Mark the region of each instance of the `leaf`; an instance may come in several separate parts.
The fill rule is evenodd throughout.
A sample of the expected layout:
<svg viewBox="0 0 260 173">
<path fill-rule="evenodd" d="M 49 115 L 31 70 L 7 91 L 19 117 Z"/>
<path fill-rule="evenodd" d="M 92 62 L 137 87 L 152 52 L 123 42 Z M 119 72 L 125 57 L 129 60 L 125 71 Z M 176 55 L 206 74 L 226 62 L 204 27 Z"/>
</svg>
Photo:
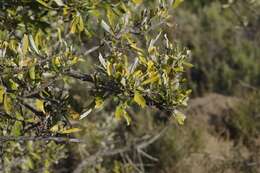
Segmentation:
<svg viewBox="0 0 260 173">
<path fill-rule="evenodd" d="M 10 97 L 6 94 L 4 96 L 4 109 L 7 114 L 10 114 L 12 110 L 12 101 Z"/>
<path fill-rule="evenodd" d="M 183 65 L 189 68 L 192 68 L 193 66 L 193 64 L 187 62 L 183 62 Z"/>
<path fill-rule="evenodd" d="M 100 62 L 103 66 L 105 69 L 107 66 L 107 64 L 101 53 L 99 53 L 99 57 L 98 57 Z"/>
<path fill-rule="evenodd" d="M 77 128 L 69 128 L 71 129 L 67 129 L 60 132 L 62 134 L 68 134 L 78 132 L 82 130 L 83 129 Z"/>
<path fill-rule="evenodd" d="M 44 101 L 39 99 L 36 99 L 35 104 L 35 106 L 37 110 L 45 113 L 44 105 Z"/>
<path fill-rule="evenodd" d="M 186 117 L 183 113 L 177 110 L 174 111 L 174 116 L 176 120 L 179 125 L 184 125 L 184 124 Z"/>
<path fill-rule="evenodd" d="M 130 125 L 132 120 L 128 113 L 127 113 L 125 110 L 123 115 L 126 121 L 128 126 Z"/>
<path fill-rule="evenodd" d="M 12 90 L 17 90 L 19 86 L 19 84 L 18 84 L 11 79 L 9 80 L 9 84 Z"/>
<path fill-rule="evenodd" d="M 11 132 L 12 135 L 17 137 L 20 136 L 21 136 L 21 132 L 23 127 L 22 122 L 18 121 L 16 121 L 12 127 Z"/>
<path fill-rule="evenodd" d="M 1 84 L 0 86 L 0 104 L 3 103 L 4 97 L 5 89 Z"/>
<path fill-rule="evenodd" d="M 129 115 L 126 111 L 125 109 L 126 109 L 125 105 L 121 105 L 123 104 L 119 105 L 116 107 L 115 113 L 115 117 L 117 120 L 121 120 L 122 118 L 123 117 L 126 121 L 128 126 L 129 124 L 130 126 L 131 121 L 132 121 L 130 116 Z"/>
<path fill-rule="evenodd" d="M 113 35 L 113 33 L 109 25 L 103 20 L 101 22 L 101 26 L 102 26 L 104 30 Z"/>
<path fill-rule="evenodd" d="M 27 54 L 29 46 L 29 44 L 28 35 L 26 34 L 24 34 L 22 41 L 22 51 L 24 55 Z"/>
<path fill-rule="evenodd" d="M 100 97 L 96 97 L 95 100 L 95 108 L 98 109 L 102 107 L 104 103 L 103 99 Z"/>
<path fill-rule="evenodd" d="M 52 127 L 50 129 L 51 132 L 58 132 L 59 130 L 59 124 L 57 124 Z"/>
<path fill-rule="evenodd" d="M 32 36 L 33 35 L 29 35 L 29 38 L 30 44 L 34 51 L 39 55 L 40 54 L 38 49 L 36 45 Z"/>
<path fill-rule="evenodd" d="M 62 0 L 54 0 L 58 6 L 64 6 L 65 5 Z"/>
<path fill-rule="evenodd" d="M 138 5 L 142 3 L 144 1 L 142 0 L 132 0 L 134 3 Z"/>
<path fill-rule="evenodd" d="M 143 84 L 140 85 L 145 85 L 151 83 L 153 83 L 159 80 L 159 75 L 157 74 L 152 75 L 149 79 L 148 79 L 141 83 Z"/>
<path fill-rule="evenodd" d="M 137 91 L 136 90 L 134 97 L 134 101 L 143 108 L 146 106 L 146 101 L 142 95 Z"/>
<path fill-rule="evenodd" d="M 77 26 L 77 19 L 78 18 L 74 17 L 71 23 L 70 29 L 70 33 L 74 34 L 76 32 Z"/>
<path fill-rule="evenodd" d="M 48 8 L 50 8 L 48 4 L 42 0 L 36 0 L 37 2 L 44 6 Z"/>
<path fill-rule="evenodd" d="M 124 109 L 122 105 L 120 105 L 116 107 L 115 113 L 115 117 L 117 120 L 121 120 L 121 118 L 122 118 L 124 113 Z"/>
<path fill-rule="evenodd" d="M 174 9 L 178 7 L 183 1 L 184 3 L 184 0 L 174 0 L 173 7 Z"/>
<path fill-rule="evenodd" d="M 116 23 L 116 19 L 117 17 L 113 11 L 112 8 L 111 9 L 108 5 L 107 12 L 107 17 L 109 22 L 112 27 L 114 27 Z"/>
<path fill-rule="evenodd" d="M 29 70 L 29 75 L 32 80 L 35 80 L 35 66 L 32 66 Z"/>
<path fill-rule="evenodd" d="M 79 121 L 80 120 L 81 120 L 86 117 L 91 113 L 93 109 L 92 108 L 90 109 L 84 113 L 80 115 Z"/>
<path fill-rule="evenodd" d="M 84 29 L 84 23 L 81 15 L 79 13 L 78 18 L 78 22 L 77 27 L 78 25 L 78 29 L 81 33 Z"/>
<path fill-rule="evenodd" d="M 69 116 L 74 120 L 79 120 L 80 117 L 79 113 L 71 109 L 69 111 Z"/>
<path fill-rule="evenodd" d="M 106 66 L 107 73 L 110 77 L 111 76 L 113 71 L 113 67 L 111 63 L 109 62 L 107 62 L 107 68 Z"/>
</svg>

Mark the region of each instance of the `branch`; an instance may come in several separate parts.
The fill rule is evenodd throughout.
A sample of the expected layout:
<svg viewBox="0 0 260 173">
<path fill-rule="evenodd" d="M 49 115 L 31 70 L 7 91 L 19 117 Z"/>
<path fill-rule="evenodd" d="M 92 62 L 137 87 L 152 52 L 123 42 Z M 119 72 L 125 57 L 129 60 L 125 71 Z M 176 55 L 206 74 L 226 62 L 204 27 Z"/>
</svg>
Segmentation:
<svg viewBox="0 0 260 173">
<path fill-rule="evenodd" d="M 48 137 L 40 136 L 22 136 L 18 137 L 8 136 L 1 136 L 0 138 L 0 142 L 4 142 L 13 141 L 17 142 L 32 141 L 50 141 L 63 142 L 80 143 L 81 143 L 81 140 L 76 138 L 60 137 L 56 137 L 46 136 Z"/>
<path fill-rule="evenodd" d="M 84 167 L 89 166 L 95 164 L 97 158 L 100 157 L 108 156 L 112 156 L 123 153 L 128 152 L 132 150 L 135 150 L 139 152 L 143 155 L 150 158 L 151 160 L 158 161 L 157 159 L 143 152 L 142 149 L 143 149 L 149 146 L 156 141 L 167 131 L 168 127 L 167 125 L 166 127 L 159 132 L 159 133 L 152 137 L 147 141 L 139 142 L 141 143 L 136 143 L 131 145 L 127 145 L 123 147 L 118 149 L 110 150 L 99 151 L 82 161 L 77 167 L 74 171 L 73 173 L 81 173 L 84 168 Z"/>
</svg>

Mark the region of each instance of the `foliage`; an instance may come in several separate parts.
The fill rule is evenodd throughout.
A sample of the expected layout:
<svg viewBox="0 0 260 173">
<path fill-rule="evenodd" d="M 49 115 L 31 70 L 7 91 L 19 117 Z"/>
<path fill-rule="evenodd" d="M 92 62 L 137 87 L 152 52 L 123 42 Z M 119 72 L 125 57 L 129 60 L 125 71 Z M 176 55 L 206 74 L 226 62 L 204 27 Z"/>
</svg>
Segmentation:
<svg viewBox="0 0 260 173">
<path fill-rule="evenodd" d="M 235 1 L 228 1 L 231 3 L 216 1 L 195 1 L 183 3 L 183 11 L 181 8 L 176 11 L 175 15 L 175 21 L 178 25 L 177 31 L 173 34 L 179 41 L 183 43 L 192 50 L 194 69 L 193 67 L 186 77 L 191 80 L 190 85 L 193 90 L 194 95 L 200 95 L 206 92 L 215 92 L 227 94 L 236 94 L 234 88 L 239 87 L 241 82 L 254 86 L 259 86 L 259 77 L 260 73 L 259 69 L 259 51 L 258 47 L 259 43 L 259 5 L 259 1 L 250 1 L 239 0 Z M 194 6 L 194 3 L 201 4 L 198 6 Z"/>
<path fill-rule="evenodd" d="M 192 65 L 187 62 L 188 53 L 190 52 L 169 40 L 165 31 L 169 26 L 168 22 L 171 17 L 171 11 L 179 5 L 181 1 L 162 0 L 146 1 L 133 0 L 123 1 L 106 1 L 82 0 L 78 1 L 66 0 L 43 0 L 29 1 L 5 0 L 0 3 L 0 105 L 0 132 L 4 158 L 3 164 L 8 164 L 17 159 L 12 156 L 9 150 L 19 148 L 17 156 L 22 162 L 29 159 L 28 163 L 16 166 L 6 166 L 7 172 L 14 170 L 23 170 L 29 172 L 35 169 L 43 169 L 47 172 L 51 170 L 51 164 L 64 157 L 64 152 L 53 152 L 54 156 L 47 154 L 64 147 L 49 141 L 54 140 L 59 143 L 75 141 L 75 139 L 68 138 L 70 133 L 80 132 L 82 127 L 74 121 L 86 118 L 89 114 L 96 113 L 105 108 L 107 100 L 112 102 L 114 112 L 117 119 L 125 118 L 129 126 L 133 116 L 128 113 L 131 107 L 138 105 L 143 108 L 148 107 L 154 107 L 167 113 L 167 116 L 176 116 L 178 122 L 182 125 L 185 117 L 178 109 L 186 106 L 190 91 L 184 87 L 185 80 L 182 73 Z M 83 104 L 78 105 L 74 94 L 74 86 L 79 84 L 79 80 L 84 82 L 84 93 L 87 97 Z M 29 151 L 30 146 L 22 147 L 20 143 L 32 145 L 28 140 L 39 140 L 35 147 L 37 157 L 29 155 L 35 151 Z M 45 165 L 37 159 L 46 154 L 46 160 L 52 162 Z M 38 153 L 37 149 L 47 144 L 44 148 L 49 152 L 45 153 Z"/>
</svg>

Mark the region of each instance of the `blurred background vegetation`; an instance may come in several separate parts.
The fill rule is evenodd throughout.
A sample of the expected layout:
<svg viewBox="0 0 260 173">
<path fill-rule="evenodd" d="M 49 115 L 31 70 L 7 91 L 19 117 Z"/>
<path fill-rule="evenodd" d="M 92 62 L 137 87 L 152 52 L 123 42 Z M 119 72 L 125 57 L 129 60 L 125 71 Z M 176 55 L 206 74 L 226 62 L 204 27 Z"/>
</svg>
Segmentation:
<svg viewBox="0 0 260 173">
<path fill-rule="evenodd" d="M 129 113 L 136 115 L 131 126 L 116 123 L 108 114 L 112 112 L 108 107 L 80 123 L 84 130 L 77 135 L 85 141 L 81 144 L 74 143 L 62 144 L 51 142 L 46 143 L 38 142 L 29 142 L 19 143 L 9 142 L 4 145 L 12 146 L 4 153 L 8 156 L 1 160 L 5 164 L 4 172 L 44 172 L 67 173 L 71 172 L 102 173 L 110 172 L 117 173 L 147 172 L 152 173 L 180 173 L 225 172 L 234 173 L 238 172 L 255 173 L 260 172 L 260 85 L 260 4 L 259 0 L 229 0 L 185 0 L 179 8 L 174 11 L 174 16 L 171 20 L 172 27 L 168 32 L 172 39 L 189 48 L 192 52 L 192 62 L 194 66 L 186 75 L 190 87 L 193 91 L 186 113 L 188 117 L 185 125 L 181 127 L 172 121 L 165 118 L 164 114 L 156 111 L 134 109 Z M 145 148 L 145 154 L 140 157 L 138 150 L 134 148 L 135 144 L 140 142 L 140 136 L 149 138 L 158 134 L 160 138 Z M 77 82 L 73 88 L 75 104 L 80 110 L 87 95 L 83 95 L 84 87 Z M 101 153 L 100 149 L 112 149 L 120 148 L 112 153 Z M 82 63 L 79 68 L 85 67 Z"/>
</svg>

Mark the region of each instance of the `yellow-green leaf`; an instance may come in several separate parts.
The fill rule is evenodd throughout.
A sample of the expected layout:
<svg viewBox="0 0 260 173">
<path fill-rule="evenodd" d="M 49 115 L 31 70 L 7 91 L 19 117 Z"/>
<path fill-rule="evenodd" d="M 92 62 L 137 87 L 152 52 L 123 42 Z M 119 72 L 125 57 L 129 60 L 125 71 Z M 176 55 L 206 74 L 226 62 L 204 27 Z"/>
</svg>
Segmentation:
<svg viewBox="0 0 260 173">
<path fill-rule="evenodd" d="M 82 130 L 79 128 L 69 128 L 71 129 L 67 129 L 60 132 L 60 133 L 64 134 L 68 134 L 78 132 Z"/>
<path fill-rule="evenodd" d="M 77 26 L 77 19 L 75 16 L 71 23 L 70 29 L 70 33 L 72 33 L 72 34 L 76 32 Z"/>
<path fill-rule="evenodd" d="M 173 4 L 173 8 L 177 8 L 184 0 L 175 0 Z"/>
<path fill-rule="evenodd" d="M 107 62 L 107 73 L 110 77 L 112 74 L 113 68 L 111 63 L 109 62 Z"/>
<path fill-rule="evenodd" d="M 81 33 L 84 29 L 84 23 L 81 15 L 79 15 L 78 18 L 78 23 L 77 27 L 78 25 L 78 29 Z"/>
<path fill-rule="evenodd" d="M 142 95 L 137 91 L 136 90 L 134 97 L 134 101 L 143 108 L 146 106 L 146 101 Z"/>
<path fill-rule="evenodd" d="M 18 121 L 16 121 L 12 127 L 11 132 L 12 135 L 18 137 L 16 136 L 20 136 L 21 135 L 21 131 L 23 127 L 22 122 Z"/>
<path fill-rule="evenodd" d="M 107 9 L 107 17 L 109 22 L 112 27 L 114 27 L 116 23 L 116 17 L 117 17 L 113 11 L 109 6 Z"/>
<path fill-rule="evenodd" d="M 45 113 L 44 105 L 44 101 L 43 100 L 37 99 L 35 102 L 35 106 L 37 110 Z"/>
<path fill-rule="evenodd" d="M 4 109 L 7 114 L 10 114 L 12 110 L 12 101 L 10 97 L 6 94 L 4 96 Z"/>
<path fill-rule="evenodd" d="M 3 102 L 4 97 L 5 89 L 4 87 L 0 85 L 0 103 L 4 103 Z"/>
<path fill-rule="evenodd" d="M 51 132 L 58 132 L 59 130 L 59 124 L 57 124 L 52 127 L 50 129 Z"/>
<path fill-rule="evenodd" d="M 128 113 L 127 113 L 125 110 L 123 115 L 126 121 L 128 126 L 130 125 L 132 120 Z"/>
<path fill-rule="evenodd" d="M 48 8 L 50 8 L 48 4 L 42 0 L 36 0 L 37 2 L 44 6 Z"/>
<path fill-rule="evenodd" d="M 12 90 L 17 90 L 19 86 L 19 84 L 18 84 L 11 79 L 9 81 L 10 86 Z"/>
<path fill-rule="evenodd" d="M 159 75 L 157 74 L 152 75 L 149 79 L 148 79 L 143 82 L 142 81 L 142 85 L 145 85 L 151 83 L 157 82 L 159 79 Z"/>
<path fill-rule="evenodd" d="M 95 108 L 98 109 L 102 107 L 104 103 L 103 99 L 100 97 L 96 97 L 95 100 Z"/>
<path fill-rule="evenodd" d="M 120 105 L 116 107 L 115 113 L 115 117 L 118 121 L 119 120 L 123 117 L 124 111 L 123 107 L 121 106 L 123 105 Z"/>
<path fill-rule="evenodd" d="M 29 46 L 29 42 L 28 35 L 26 34 L 24 34 L 22 41 L 22 51 L 24 55 L 27 54 Z"/>
<path fill-rule="evenodd" d="M 184 125 L 184 124 L 186 117 L 183 113 L 177 110 L 174 111 L 174 116 L 176 120 L 179 125 Z"/>
<path fill-rule="evenodd" d="M 143 1 L 144 0 L 131 0 L 136 4 L 141 4 Z"/>
<path fill-rule="evenodd" d="M 29 70 L 29 75 L 32 80 L 35 80 L 35 66 L 32 66 Z"/>
</svg>

